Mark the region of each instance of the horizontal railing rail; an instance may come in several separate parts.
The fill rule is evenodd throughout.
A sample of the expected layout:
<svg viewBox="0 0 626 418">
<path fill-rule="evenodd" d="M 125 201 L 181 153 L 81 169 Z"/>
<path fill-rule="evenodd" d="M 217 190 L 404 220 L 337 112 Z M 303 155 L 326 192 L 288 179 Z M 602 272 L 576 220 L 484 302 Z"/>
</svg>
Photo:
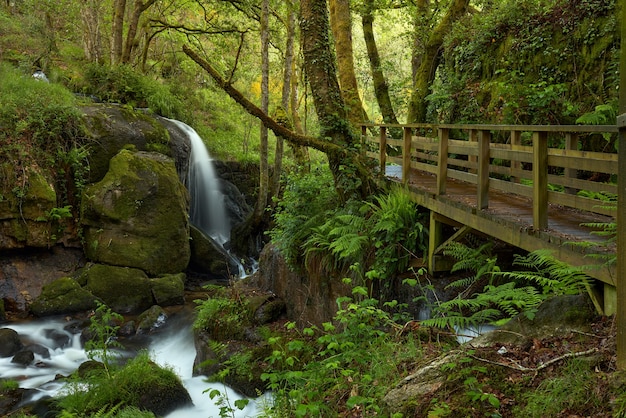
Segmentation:
<svg viewBox="0 0 626 418">
<path fill-rule="evenodd" d="M 611 125 L 589 126 L 570 125 L 564 126 L 497 125 L 363 124 L 361 128 L 364 149 L 367 156 L 378 160 L 381 171 L 385 172 L 389 164 L 401 166 L 401 180 L 406 183 L 409 179 L 411 168 L 431 173 L 437 180 L 436 195 L 446 195 L 446 182 L 449 178 L 476 185 L 476 202 L 479 209 L 489 208 L 489 191 L 494 190 L 521 195 L 533 199 L 533 228 L 538 229 L 548 228 L 548 207 L 550 203 L 610 216 L 615 216 L 615 202 L 617 191 L 616 181 L 618 170 L 617 153 L 585 151 L 587 141 L 605 141 L 607 146 L 617 137 L 618 127 Z M 389 131 L 398 136 L 401 132 L 402 138 L 390 138 Z"/>
</svg>

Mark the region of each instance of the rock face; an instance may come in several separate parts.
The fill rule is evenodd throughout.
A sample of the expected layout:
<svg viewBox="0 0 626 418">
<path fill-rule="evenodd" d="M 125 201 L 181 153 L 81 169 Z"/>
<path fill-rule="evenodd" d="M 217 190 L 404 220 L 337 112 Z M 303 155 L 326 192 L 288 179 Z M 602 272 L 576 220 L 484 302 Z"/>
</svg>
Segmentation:
<svg viewBox="0 0 626 418">
<path fill-rule="evenodd" d="M 60 314 L 86 311 L 97 308 L 95 296 L 87 290 L 82 288 L 75 280 L 69 277 L 63 277 L 43 287 L 41 295 L 35 300 L 31 306 L 31 311 L 37 316 L 56 315 Z"/>
<path fill-rule="evenodd" d="M 351 287 L 338 280 L 333 280 L 326 277 L 317 277 L 309 272 L 307 276 L 291 271 L 274 245 L 268 244 L 263 249 L 259 263 L 259 270 L 252 280 L 253 284 L 263 290 L 272 291 L 285 302 L 288 318 L 296 318 L 300 325 L 308 326 L 312 324 L 320 325 L 324 322 L 331 322 L 337 310 L 336 298 L 343 296 L 351 295 Z"/>
<path fill-rule="evenodd" d="M 110 160 L 109 170 L 102 180 L 86 188 L 82 202 L 81 217 L 85 240 L 84 250 L 88 258 L 93 261 L 117 266 L 138 268 L 151 275 L 157 275 L 182 272 L 186 268 L 190 257 L 188 211 L 188 195 L 178 178 L 173 161 L 161 154 L 123 150 Z"/>
<path fill-rule="evenodd" d="M 238 266 L 234 259 L 229 255 L 225 249 L 192 225 L 190 228 L 190 235 L 191 257 L 189 266 L 190 270 L 200 273 L 207 273 L 217 279 L 224 280 L 228 280 L 233 276 L 238 276 Z"/>
<path fill-rule="evenodd" d="M 35 166 L 20 169 L 11 162 L 7 162 L 0 165 L 0 225 L 0 249 L 15 249 L 29 247 L 47 248 L 54 244 L 52 225 L 46 221 L 46 217 L 52 209 L 56 207 L 57 199 L 56 192 L 44 176 L 42 170 Z"/>
<path fill-rule="evenodd" d="M 87 134 L 89 169 L 83 177 L 74 179 L 71 173 L 59 178 L 51 167 L 41 167 L 32 159 L 15 162 L 0 155 L 0 300 L 3 306 L 0 318 L 27 314 L 31 303 L 41 295 L 43 288 L 58 279 L 65 279 L 47 290 L 33 309 L 39 315 L 71 313 L 90 304 L 92 290 L 74 274 L 90 260 L 99 264 L 142 270 L 150 280 L 150 302 L 164 306 L 183 303 L 183 292 L 191 254 L 188 214 L 188 194 L 185 188 L 191 144 L 188 137 L 173 121 L 123 106 L 104 104 L 94 104 L 82 108 Z M 234 224 L 243 220 L 251 208 L 237 187 L 251 190 L 257 168 L 228 163 L 220 163 L 227 208 Z M 237 264 L 221 247 L 195 253 L 193 272 L 202 277 L 228 278 L 239 271 Z M 71 211 L 66 206 L 63 181 L 88 183 L 82 196 L 73 196 Z M 54 287 L 67 290 L 69 294 L 61 295 Z"/>
</svg>

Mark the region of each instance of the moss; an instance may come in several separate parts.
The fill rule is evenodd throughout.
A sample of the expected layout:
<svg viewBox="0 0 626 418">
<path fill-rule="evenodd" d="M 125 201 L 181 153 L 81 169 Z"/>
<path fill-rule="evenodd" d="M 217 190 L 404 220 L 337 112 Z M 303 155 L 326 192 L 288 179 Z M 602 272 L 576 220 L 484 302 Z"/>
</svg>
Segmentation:
<svg viewBox="0 0 626 418">
<path fill-rule="evenodd" d="M 186 276 L 185 273 L 166 275 L 162 277 L 151 280 L 151 286 L 153 295 L 156 303 L 162 306 L 179 305 L 184 304 L 184 281 Z"/>
<path fill-rule="evenodd" d="M 101 264 L 94 264 L 85 271 L 87 278 L 87 283 L 86 288 L 99 298 L 114 311 L 123 314 L 137 314 L 149 308 L 153 303 L 151 293 L 149 280 L 145 273 L 138 269 L 121 267 L 109 266 Z"/>
<path fill-rule="evenodd" d="M 44 316 L 87 311 L 96 308 L 96 299 L 92 293 L 84 289 L 73 279 L 69 277 L 65 277 L 56 280 L 49 284 L 43 287 L 41 295 L 35 300 L 31 306 L 31 311 L 37 316 Z"/>
<path fill-rule="evenodd" d="M 141 268 L 152 275 L 160 275 L 166 273 L 177 273 L 185 269 L 188 263 L 190 254 L 188 236 L 187 199 L 186 191 L 178 179 L 173 161 L 159 154 L 122 150 L 110 162 L 109 170 L 102 180 L 86 189 L 81 212 L 86 242 L 85 250 L 87 257 L 94 261 L 117 265 Z"/>
</svg>

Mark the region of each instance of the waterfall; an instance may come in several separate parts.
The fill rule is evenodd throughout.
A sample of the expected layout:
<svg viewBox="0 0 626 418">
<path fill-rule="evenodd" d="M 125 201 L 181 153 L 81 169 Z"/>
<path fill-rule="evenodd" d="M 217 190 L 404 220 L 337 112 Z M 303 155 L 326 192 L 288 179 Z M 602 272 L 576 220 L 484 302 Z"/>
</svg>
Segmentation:
<svg viewBox="0 0 626 418">
<path fill-rule="evenodd" d="M 224 197 L 219 184 L 219 179 L 216 175 L 212 160 L 202 139 L 193 128 L 182 122 L 175 120 L 170 120 L 189 136 L 191 144 L 191 151 L 187 184 L 191 199 L 190 206 L 190 222 L 222 246 L 230 240 L 230 222 L 225 210 Z"/>
</svg>

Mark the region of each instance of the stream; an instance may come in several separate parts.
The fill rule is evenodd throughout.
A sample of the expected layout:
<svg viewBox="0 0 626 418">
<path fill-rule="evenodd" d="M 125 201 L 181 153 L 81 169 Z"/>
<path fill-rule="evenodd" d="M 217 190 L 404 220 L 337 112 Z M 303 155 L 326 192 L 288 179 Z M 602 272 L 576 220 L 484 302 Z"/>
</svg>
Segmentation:
<svg viewBox="0 0 626 418">
<path fill-rule="evenodd" d="M 18 332 L 25 346 L 35 344 L 48 350 L 38 349 L 40 353 L 35 355 L 35 360 L 30 366 L 22 366 L 11 362 L 12 357 L 0 358 L 0 376 L 4 379 L 18 380 L 21 388 L 33 389 L 32 393 L 25 403 L 31 403 L 46 397 L 54 397 L 62 393 L 64 383 L 54 380 L 57 375 L 69 375 L 79 367 L 88 357 L 80 342 L 80 332 L 78 321 L 70 321 L 60 317 L 1 324 L 2 328 L 10 328 Z M 166 418 L 203 418 L 219 416 L 220 406 L 216 405 L 217 399 L 211 401 L 207 390 L 217 389 L 226 396 L 231 405 L 237 400 L 244 398 L 225 385 L 207 381 L 205 376 L 192 376 L 193 365 L 196 354 L 190 322 L 187 315 L 173 313 L 162 327 L 152 334 L 133 337 L 120 341 L 125 348 L 116 351 L 123 357 L 133 357 L 138 350 L 145 349 L 149 351 L 151 359 L 161 366 L 172 369 L 182 380 L 193 401 L 194 406 L 190 408 L 182 408 L 169 414 Z M 238 418 L 259 416 L 263 410 L 263 403 L 269 401 L 268 397 L 262 396 L 256 399 L 251 399 L 247 407 L 241 411 L 237 410 L 234 416 Z"/>
</svg>

